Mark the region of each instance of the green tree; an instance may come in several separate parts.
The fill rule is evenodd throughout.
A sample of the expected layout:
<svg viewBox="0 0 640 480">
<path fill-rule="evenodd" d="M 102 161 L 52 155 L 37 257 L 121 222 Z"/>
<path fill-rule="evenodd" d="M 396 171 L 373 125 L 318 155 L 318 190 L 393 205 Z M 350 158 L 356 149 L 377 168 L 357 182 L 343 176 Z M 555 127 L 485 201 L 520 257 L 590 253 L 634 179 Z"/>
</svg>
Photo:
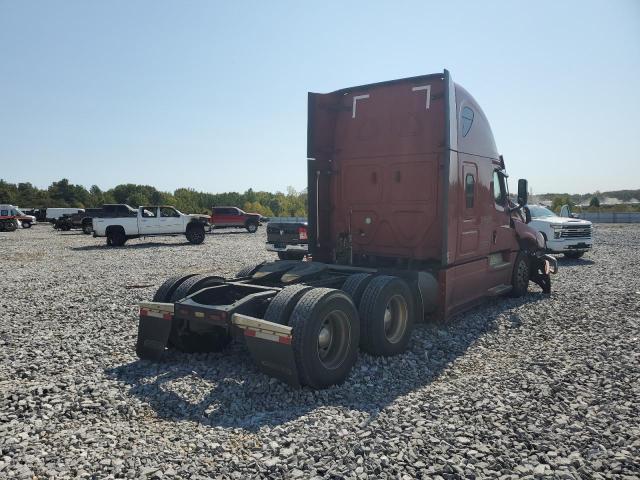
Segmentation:
<svg viewBox="0 0 640 480">
<path fill-rule="evenodd" d="M 589 206 L 592 207 L 600 207 L 600 202 L 597 196 L 593 196 L 590 201 Z"/>
</svg>

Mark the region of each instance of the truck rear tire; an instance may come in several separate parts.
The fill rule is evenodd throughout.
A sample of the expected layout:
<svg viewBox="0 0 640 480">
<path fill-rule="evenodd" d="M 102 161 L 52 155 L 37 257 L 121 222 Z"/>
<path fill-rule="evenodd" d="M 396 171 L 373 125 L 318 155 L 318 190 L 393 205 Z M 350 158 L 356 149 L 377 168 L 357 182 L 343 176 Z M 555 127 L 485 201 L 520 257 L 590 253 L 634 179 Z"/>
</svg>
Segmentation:
<svg viewBox="0 0 640 480">
<path fill-rule="evenodd" d="M 254 222 L 255 221 L 250 221 L 245 224 L 245 227 L 249 233 L 256 233 L 258 229 L 258 223 Z"/>
<path fill-rule="evenodd" d="M 414 319 L 414 300 L 410 289 L 406 283 L 398 277 L 390 276 L 379 276 L 372 279 L 362 295 L 359 308 L 361 333 L 360 345 L 363 350 L 373 355 L 386 356 L 396 355 L 405 351 L 411 336 Z"/>
<path fill-rule="evenodd" d="M 24 229 L 31 228 L 32 224 L 30 223 L 32 222 L 24 221 L 22 223 L 22 228 Z"/>
<path fill-rule="evenodd" d="M 515 297 L 519 297 L 523 296 L 527 293 L 530 276 L 530 261 L 526 254 L 520 252 L 517 256 L 514 265 L 512 276 L 512 289 L 509 296 Z"/>
<path fill-rule="evenodd" d="M 292 285 L 286 287 L 276 294 L 269 304 L 264 316 L 264 320 L 284 325 L 288 325 L 291 314 L 301 297 L 314 287 L 303 285 Z"/>
<path fill-rule="evenodd" d="M 264 262 L 256 264 L 251 264 L 244 267 L 236 274 L 236 278 L 247 277 L 251 276 L 259 267 L 263 265 Z"/>
<path fill-rule="evenodd" d="M 85 223 L 82 225 L 82 229 L 83 233 L 88 235 L 92 233 L 93 232 L 92 223 Z"/>
<path fill-rule="evenodd" d="M 301 252 L 278 252 L 278 256 L 280 260 L 295 260 L 299 261 L 305 258 L 305 253 Z"/>
<path fill-rule="evenodd" d="M 163 282 L 154 295 L 152 301 L 157 302 L 167 303 L 171 301 L 171 297 L 175 290 L 185 281 L 190 278 L 196 275 L 194 274 L 190 274 L 186 275 L 173 275 Z"/>
<path fill-rule="evenodd" d="M 188 241 L 193 244 L 203 244 L 205 237 L 205 232 L 204 227 L 200 224 L 194 225 L 192 224 L 187 226 L 186 234 L 185 234 Z"/>
<path fill-rule="evenodd" d="M 208 275 L 196 275 L 189 277 L 176 288 L 170 298 L 170 302 L 176 302 L 185 298 L 189 295 L 201 289 L 219 284 L 224 282 L 224 278 L 217 276 Z"/>
<path fill-rule="evenodd" d="M 117 229 L 112 229 L 107 232 L 107 245 L 116 247 L 123 246 L 126 242 L 127 238 L 124 232 L 121 228 L 115 228 Z"/>
<path fill-rule="evenodd" d="M 338 290 L 326 288 L 314 288 L 304 294 L 295 307 L 291 316 L 290 323 L 292 330 L 292 345 L 300 382 L 314 388 L 322 388 L 341 383 L 346 379 L 356 361 L 358 352 L 359 330 L 358 313 L 352 301 L 345 293 Z"/>
<path fill-rule="evenodd" d="M 350 275 L 344 283 L 341 289 L 343 291 L 351 297 L 356 307 L 359 308 L 364 291 L 373 278 L 373 275 L 366 273 L 357 273 L 359 274 Z"/>
<path fill-rule="evenodd" d="M 185 353 L 208 352 L 214 352 L 221 351 L 231 342 L 232 338 L 229 334 L 223 327 L 213 326 L 207 326 L 199 328 L 197 332 L 191 331 L 190 326 L 191 320 L 186 320 L 174 317 L 171 327 L 168 344 Z M 194 275 L 184 281 L 176 288 L 171 297 L 171 302 L 175 302 L 184 298 L 196 292 L 201 289 L 225 282 L 222 277 L 207 275 Z"/>
</svg>

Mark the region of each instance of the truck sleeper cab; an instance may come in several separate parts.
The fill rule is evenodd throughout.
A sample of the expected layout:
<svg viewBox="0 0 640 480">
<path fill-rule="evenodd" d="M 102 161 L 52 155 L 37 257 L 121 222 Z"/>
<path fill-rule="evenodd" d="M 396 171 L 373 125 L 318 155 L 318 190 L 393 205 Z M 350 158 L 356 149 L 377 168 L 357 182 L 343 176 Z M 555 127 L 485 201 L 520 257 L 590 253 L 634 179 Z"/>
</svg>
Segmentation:
<svg viewBox="0 0 640 480">
<path fill-rule="evenodd" d="M 309 94 L 308 132 L 309 252 L 312 262 L 281 261 L 248 267 L 229 282 L 214 276 L 172 277 L 160 287 L 153 301 L 141 305 L 137 353 L 143 358 L 159 358 L 167 345 L 187 351 L 219 349 L 234 337 L 242 338 L 262 370 L 292 384 L 321 388 L 342 382 L 348 374 L 360 349 L 374 355 L 395 355 L 406 350 L 413 324 L 426 318 L 445 319 L 476 304 L 485 297 L 505 294 L 524 295 L 531 280 L 550 292 L 550 273 L 557 271 L 556 259 L 543 254 L 544 238 L 528 226 L 522 208 L 527 202 L 527 180 L 518 181 L 518 204 L 509 201 L 504 161 L 497 151 L 487 118 L 470 94 L 452 81 L 448 72 L 350 88 L 326 94 Z"/>
</svg>

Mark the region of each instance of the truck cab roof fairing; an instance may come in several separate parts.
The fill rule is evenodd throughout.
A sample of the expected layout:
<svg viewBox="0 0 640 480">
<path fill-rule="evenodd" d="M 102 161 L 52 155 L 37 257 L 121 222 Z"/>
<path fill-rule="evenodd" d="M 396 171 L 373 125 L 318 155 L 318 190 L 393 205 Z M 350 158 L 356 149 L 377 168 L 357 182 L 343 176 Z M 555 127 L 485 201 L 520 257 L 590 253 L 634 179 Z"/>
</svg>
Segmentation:
<svg viewBox="0 0 640 480">
<path fill-rule="evenodd" d="M 479 104 L 470 93 L 458 84 L 454 84 L 455 88 L 455 103 L 451 104 L 456 106 L 455 116 L 458 125 L 456 142 L 457 146 L 451 148 L 460 152 L 472 154 L 497 160 L 499 157 L 491 127 L 488 120 Z"/>
</svg>

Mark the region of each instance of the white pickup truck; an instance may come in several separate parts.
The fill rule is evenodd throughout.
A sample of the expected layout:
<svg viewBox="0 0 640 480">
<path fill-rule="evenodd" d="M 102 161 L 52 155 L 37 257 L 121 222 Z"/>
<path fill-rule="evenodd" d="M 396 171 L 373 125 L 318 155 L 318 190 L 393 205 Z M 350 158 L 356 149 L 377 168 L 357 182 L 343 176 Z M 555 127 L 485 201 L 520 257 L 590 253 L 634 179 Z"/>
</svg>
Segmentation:
<svg viewBox="0 0 640 480">
<path fill-rule="evenodd" d="M 590 221 L 567 217 L 558 216 L 552 211 L 540 205 L 528 205 L 531 216 L 531 221 L 529 225 L 542 233 L 545 240 L 547 250 L 551 253 L 562 253 L 567 257 L 576 259 L 581 257 L 592 248 L 593 243 L 592 236 L 592 224 Z"/>
<path fill-rule="evenodd" d="M 93 237 L 106 237 L 108 246 L 123 246 L 128 239 L 153 236 L 184 234 L 189 242 L 193 244 L 201 244 L 205 238 L 205 229 L 209 227 L 208 223 L 209 217 L 205 215 L 188 215 L 182 213 L 172 206 L 141 206 L 136 210 L 127 205 L 120 205 L 116 215 L 111 216 L 107 213 L 103 216 L 93 219 Z"/>
</svg>

